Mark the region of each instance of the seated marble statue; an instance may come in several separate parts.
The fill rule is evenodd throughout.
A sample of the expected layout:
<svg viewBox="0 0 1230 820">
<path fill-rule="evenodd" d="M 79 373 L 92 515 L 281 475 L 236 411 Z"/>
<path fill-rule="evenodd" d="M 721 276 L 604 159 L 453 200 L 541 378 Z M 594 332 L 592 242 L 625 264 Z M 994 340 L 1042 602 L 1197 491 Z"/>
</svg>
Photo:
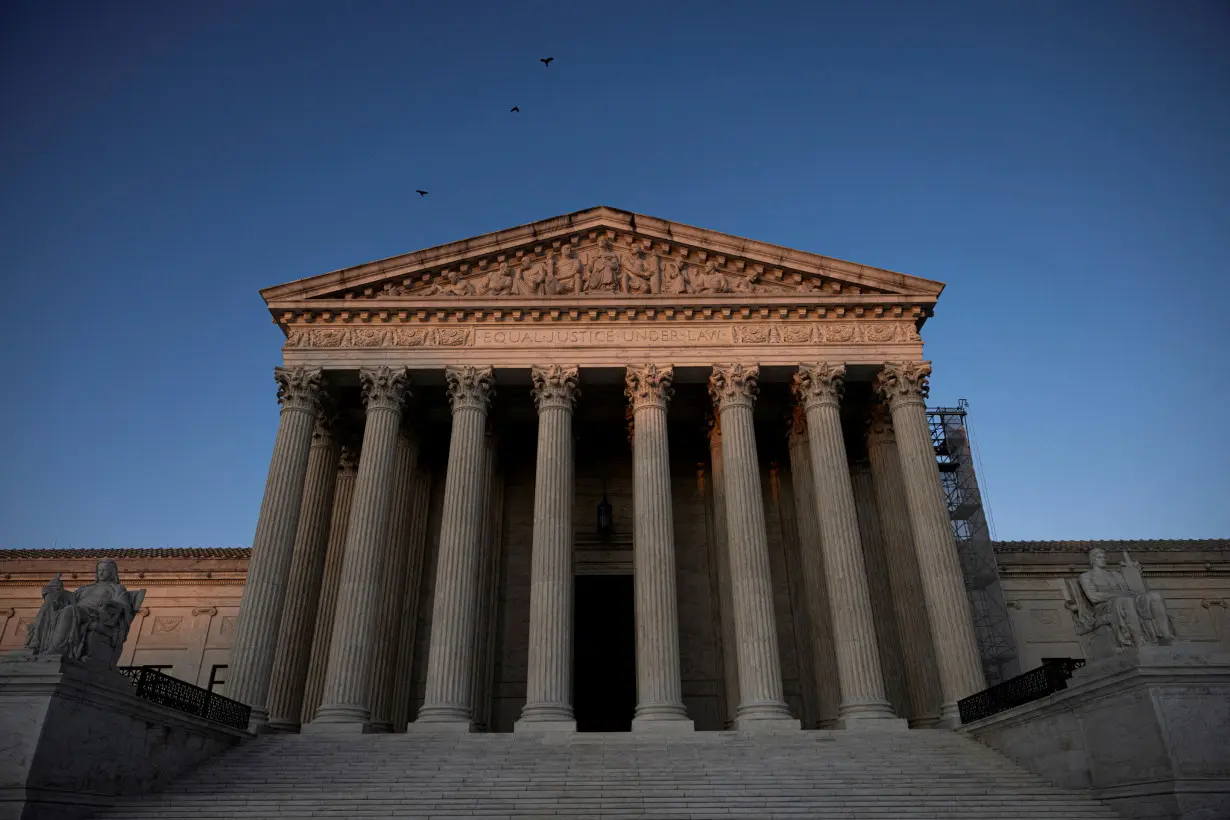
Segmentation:
<svg viewBox="0 0 1230 820">
<path fill-rule="evenodd" d="M 1069 607 L 1072 611 L 1077 632 L 1086 643 L 1086 655 L 1091 660 L 1110 655 L 1128 648 L 1147 645 L 1168 645 L 1177 639 L 1162 595 L 1147 590 L 1138 564 L 1125 552 L 1119 569 L 1108 569 L 1104 550 L 1095 548 L 1089 551 L 1090 569 L 1082 573 L 1074 582 L 1068 580 Z"/>
<path fill-rule="evenodd" d="M 115 561 L 103 560 L 96 565 L 96 581 L 70 593 L 65 590 L 59 573 L 43 590 L 43 603 L 27 636 L 26 648 L 37 654 L 61 654 L 71 659 L 103 664 L 112 668 L 118 661 L 131 623 L 144 598 L 145 590 L 128 591 L 119 581 Z"/>
</svg>

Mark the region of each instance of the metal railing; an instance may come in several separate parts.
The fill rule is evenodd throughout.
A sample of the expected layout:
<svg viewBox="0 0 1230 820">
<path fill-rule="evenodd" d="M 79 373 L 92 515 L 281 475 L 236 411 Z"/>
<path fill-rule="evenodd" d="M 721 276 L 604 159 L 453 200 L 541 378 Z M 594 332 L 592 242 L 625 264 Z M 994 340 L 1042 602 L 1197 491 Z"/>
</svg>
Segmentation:
<svg viewBox="0 0 1230 820">
<path fill-rule="evenodd" d="M 119 667 L 118 671 L 134 685 L 137 697 L 220 724 L 243 730 L 247 729 L 251 710 L 249 706 L 165 674 L 152 667 Z"/>
<path fill-rule="evenodd" d="M 1010 679 L 959 701 L 958 706 L 962 725 L 1042 698 L 1065 689 L 1068 681 L 1075 670 L 1085 665 L 1085 661 L 1080 659 L 1051 659 L 1031 671 Z"/>
</svg>

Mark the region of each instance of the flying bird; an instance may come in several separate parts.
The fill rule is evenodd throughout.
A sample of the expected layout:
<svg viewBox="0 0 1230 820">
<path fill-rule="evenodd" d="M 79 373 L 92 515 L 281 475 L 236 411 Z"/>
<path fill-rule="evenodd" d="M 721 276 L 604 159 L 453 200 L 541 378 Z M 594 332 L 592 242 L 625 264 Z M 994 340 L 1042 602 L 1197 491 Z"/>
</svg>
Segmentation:
<svg viewBox="0 0 1230 820">
<path fill-rule="evenodd" d="M 520 110 L 518 106 L 513 106 L 510 110 L 510 112 L 519 112 Z"/>
<path fill-rule="evenodd" d="M 422 197 L 427 195 L 429 191 L 418 189 L 416 189 L 416 193 L 417 193 Z"/>
<path fill-rule="evenodd" d="M 547 58 L 540 58 L 540 61 L 544 63 L 544 67 L 545 66 L 549 68 L 550 63 L 555 59 L 552 56 Z"/>
</svg>

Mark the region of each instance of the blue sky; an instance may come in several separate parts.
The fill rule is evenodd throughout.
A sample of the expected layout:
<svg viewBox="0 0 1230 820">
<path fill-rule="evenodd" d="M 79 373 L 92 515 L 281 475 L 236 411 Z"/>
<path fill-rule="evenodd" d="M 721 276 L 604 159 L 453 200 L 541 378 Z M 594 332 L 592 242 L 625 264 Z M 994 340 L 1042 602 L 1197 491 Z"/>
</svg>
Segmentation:
<svg viewBox="0 0 1230 820">
<path fill-rule="evenodd" d="M 1227 266 L 1230 232 L 1230 6 L 1220 2 L 642 3 L 74 3 L 11 0 L 0 7 L 0 244 L 3 468 L 0 472 L 0 547 L 250 544 L 278 417 L 271 374 L 282 340 L 256 292 L 259 288 L 603 203 L 949 283 L 925 334 L 936 404 L 967 397 L 1000 539 L 1230 537 L 1230 376 Z"/>
</svg>

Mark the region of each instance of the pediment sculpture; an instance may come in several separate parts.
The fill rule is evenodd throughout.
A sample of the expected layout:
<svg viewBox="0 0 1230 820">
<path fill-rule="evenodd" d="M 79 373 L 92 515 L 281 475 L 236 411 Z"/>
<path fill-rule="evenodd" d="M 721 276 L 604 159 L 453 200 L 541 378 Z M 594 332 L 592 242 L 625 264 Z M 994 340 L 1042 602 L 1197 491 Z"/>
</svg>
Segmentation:
<svg viewBox="0 0 1230 820">
<path fill-rule="evenodd" d="M 1152 645 L 1168 645 L 1176 641 L 1174 628 L 1163 598 L 1159 593 L 1149 591 L 1141 573 L 1140 565 L 1124 551 L 1119 569 L 1108 568 L 1105 552 L 1097 547 L 1089 551 L 1090 568 L 1075 579 L 1065 579 L 1066 606 L 1072 614 L 1075 627 L 1087 660 L 1098 660 L 1134 647 Z"/>
<path fill-rule="evenodd" d="M 695 294 L 770 293 L 782 294 L 820 291 L 820 282 L 800 274 L 784 277 L 779 281 L 770 281 L 761 270 L 740 265 L 741 270 L 726 269 L 713 258 L 701 262 L 656 253 L 643 245 L 621 246 L 605 237 L 591 248 L 579 248 L 569 243 L 542 255 L 532 254 L 513 260 L 502 259 L 482 271 L 449 269 L 418 278 L 388 281 L 361 294 L 363 298 L 416 297 L 572 296 L 593 294 L 644 296 Z"/>
<path fill-rule="evenodd" d="M 110 559 L 97 562 L 95 581 L 70 592 L 65 589 L 59 573 L 42 590 L 43 603 L 27 636 L 26 650 L 36 655 L 62 655 L 70 659 L 113 667 L 117 665 L 133 619 L 144 599 L 147 590 L 129 591 L 120 583 L 116 563 Z"/>
</svg>

